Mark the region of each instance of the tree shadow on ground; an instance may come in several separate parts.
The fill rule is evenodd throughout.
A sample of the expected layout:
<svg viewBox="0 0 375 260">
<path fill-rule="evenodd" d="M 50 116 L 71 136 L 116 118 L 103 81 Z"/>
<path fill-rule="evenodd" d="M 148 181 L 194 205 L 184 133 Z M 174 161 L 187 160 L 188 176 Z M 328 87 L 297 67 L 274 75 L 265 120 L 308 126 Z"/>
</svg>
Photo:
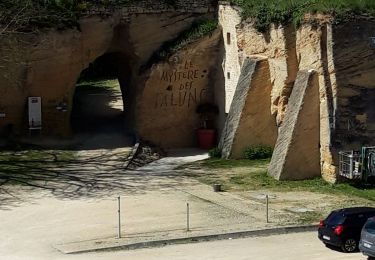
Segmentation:
<svg viewBox="0 0 375 260">
<path fill-rule="evenodd" d="M 106 152 L 96 156 L 80 158 L 62 158 L 51 151 L 48 157 L 42 160 L 38 159 L 28 159 L 21 156 L 13 157 L 5 161 L 0 156 L 0 209 L 10 209 L 15 206 L 23 200 L 29 199 L 35 192 L 42 191 L 46 191 L 50 194 L 61 199 L 98 198 L 118 194 L 119 192 L 129 194 L 142 194 L 147 190 L 171 188 L 184 182 L 186 178 L 173 171 L 167 170 L 160 172 L 156 172 L 152 169 L 138 170 L 129 169 L 129 165 L 136 167 L 144 165 L 144 161 L 138 161 L 135 158 L 130 165 L 129 162 L 129 152 L 116 152 L 109 150 Z M 18 192 L 26 187 L 28 192 Z"/>
</svg>

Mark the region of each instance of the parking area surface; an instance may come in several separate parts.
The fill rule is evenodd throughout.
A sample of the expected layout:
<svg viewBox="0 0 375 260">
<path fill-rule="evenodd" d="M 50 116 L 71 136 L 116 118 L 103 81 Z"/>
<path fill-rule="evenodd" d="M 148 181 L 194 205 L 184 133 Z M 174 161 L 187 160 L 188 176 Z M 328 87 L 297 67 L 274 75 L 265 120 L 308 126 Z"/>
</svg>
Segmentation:
<svg viewBox="0 0 375 260">
<path fill-rule="evenodd" d="M 220 193 L 214 192 L 211 186 L 205 185 L 175 170 L 179 165 L 207 158 L 207 154 L 201 151 L 191 150 L 172 151 L 170 156 L 135 170 L 124 171 L 120 166 L 123 162 L 116 157 L 108 161 L 111 156 L 110 151 L 106 151 L 106 157 L 101 157 L 86 165 L 82 163 L 76 173 L 74 168 L 69 169 L 69 178 L 60 178 L 64 171 L 58 171 L 59 180 L 68 180 L 60 185 L 54 178 L 55 192 L 31 186 L 6 185 L 1 187 L 0 230 L 2 237 L 0 241 L 0 259 L 88 259 L 96 257 L 100 259 L 118 259 L 119 255 L 129 256 L 127 259 L 151 259 L 159 255 L 167 254 L 164 259 L 199 259 L 199 252 L 205 251 L 205 246 L 188 245 L 177 247 L 155 249 L 156 255 L 152 255 L 153 249 L 141 250 L 134 252 L 122 252 L 69 255 L 64 254 L 64 249 L 78 250 L 82 247 L 95 243 L 98 239 L 115 238 L 118 230 L 117 197 L 121 196 L 121 227 L 123 239 L 131 243 L 156 240 L 268 228 L 287 224 L 292 212 L 270 209 L 270 222 L 266 224 L 264 202 L 226 192 Z M 230 258 L 228 254 L 215 253 L 213 251 L 203 259 L 259 259 L 257 258 Z M 187 202 L 190 206 L 190 232 L 186 231 L 186 222 Z M 256 252 L 261 253 L 261 249 L 245 247 L 238 252 L 245 254 Z M 297 234 L 295 242 L 302 249 L 304 245 L 299 245 L 301 236 Z M 314 237 L 309 243 L 321 247 Z M 267 249 L 273 242 L 266 239 L 264 244 Z M 298 258 L 302 259 L 336 259 L 334 258 Z M 168 256 L 169 252 L 174 254 L 173 248 L 178 251 L 176 255 Z M 291 252 L 286 245 L 284 253 Z M 236 245 L 229 241 L 229 248 Z M 226 241 L 218 241 L 218 247 Z M 43 186 L 43 182 L 39 180 L 38 185 Z M 275 246 L 283 246 L 278 241 Z M 190 248 L 197 248 L 193 253 Z M 45 186 L 52 187 L 47 182 Z M 325 249 L 317 252 L 327 252 Z M 100 163 L 101 158 L 106 161 Z"/>
<path fill-rule="evenodd" d="M 363 260 L 367 259 L 359 253 L 348 254 L 326 248 L 316 237 L 316 232 L 302 233 L 262 237 L 220 241 L 181 245 L 176 245 L 160 248 L 138 250 L 126 252 L 122 251 L 109 253 L 91 254 L 76 259 L 86 259 L 83 257 L 89 257 L 95 259 L 118 259 L 159 260 L 169 259 L 178 260 L 189 260 L 187 259 L 202 260 L 212 259 L 219 260 L 271 260 L 275 259 L 282 260 Z"/>
<path fill-rule="evenodd" d="M 185 151 L 174 151 L 171 156 L 155 162 L 133 171 L 124 171 L 114 165 L 117 160 L 113 159 L 111 163 L 100 163 L 99 158 L 96 164 L 81 164 L 75 173 L 74 169 L 69 169 L 69 181 L 61 186 L 54 180 L 55 192 L 31 186 L 3 185 L 1 194 L 3 201 L 0 213 L 0 232 L 2 236 L 0 244 L 0 255 L 2 259 L 56 259 L 64 255 L 58 250 L 61 245 L 78 243 L 117 236 L 117 197 L 121 196 L 122 223 L 121 227 L 124 239 L 134 242 L 238 231 L 278 225 L 277 220 L 266 225 L 264 215 L 264 208 L 261 203 L 249 201 L 228 193 L 214 193 L 211 186 L 203 185 L 194 179 L 181 175 L 173 169 L 182 164 L 207 158 L 204 152 L 184 150 Z M 190 232 L 186 232 L 186 203 L 190 204 Z M 42 187 L 43 183 L 39 180 L 38 184 Z M 57 174 L 62 175 L 64 170 Z M 46 187 L 50 187 L 47 181 Z"/>
</svg>

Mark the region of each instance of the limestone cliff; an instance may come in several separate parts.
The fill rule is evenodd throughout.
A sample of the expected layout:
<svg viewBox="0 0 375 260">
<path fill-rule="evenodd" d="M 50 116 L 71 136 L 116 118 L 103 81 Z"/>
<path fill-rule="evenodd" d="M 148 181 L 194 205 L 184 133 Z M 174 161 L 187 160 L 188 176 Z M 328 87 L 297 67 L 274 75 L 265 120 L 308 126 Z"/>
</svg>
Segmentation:
<svg viewBox="0 0 375 260">
<path fill-rule="evenodd" d="M 197 106 L 204 103 L 214 103 L 215 91 L 219 86 L 213 83 L 218 74 L 222 73 L 218 65 L 220 60 L 220 42 L 221 32 L 218 30 L 211 35 L 204 38 L 171 56 L 168 61 L 158 63 L 153 65 L 149 72 L 142 76 L 145 81 L 143 90 L 137 94 L 137 112 L 136 116 L 137 120 L 137 128 L 140 134 L 143 138 L 163 147 L 189 147 L 196 144 L 196 131 L 201 125 L 199 116 L 196 112 Z"/>
<path fill-rule="evenodd" d="M 168 82 L 161 82 L 162 74 L 159 75 L 159 70 L 170 71 L 166 68 L 154 69 L 145 72 L 140 69 L 163 44 L 174 39 L 183 32 L 199 21 L 215 18 L 214 8 L 206 2 L 200 2 L 195 5 L 183 3 L 175 8 L 165 5 L 157 5 L 155 0 L 152 5 L 139 5 L 146 1 L 142 1 L 133 8 L 117 10 L 105 17 L 94 14 L 80 19 L 78 28 L 59 30 L 51 28 L 31 33 L 19 34 L 1 37 L 0 42 L 0 58 L 2 62 L 0 66 L 0 112 L 5 116 L 0 119 L 0 134 L 7 135 L 19 135 L 26 134 L 28 128 L 27 121 L 27 97 L 32 96 L 42 97 L 42 116 L 43 122 L 42 135 L 61 136 L 66 137 L 70 135 L 70 120 L 75 86 L 81 72 L 94 60 L 106 53 L 117 53 L 121 64 L 119 79 L 125 104 L 125 110 L 133 126 L 138 125 L 143 129 L 149 126 L 143 118 L 137 109 L 141 109 L 145 116 L 156 126 L 163 125 L 167 130 L 178 121 L 182 132 L 193 131 L 197 123 L 193 115 L 190 120 L 186 114 L 172 112 L 173 117 L 169 118 L 173 122 L 165 122 L 165 116 L 155 112 L 155 102 L 160 96 L 156 93 L 154 98 L 144 94 L 144 90 L 153 84 L 157 84 L 155 88 L 167 88 Z M 198 51 L 195 46 L 186 55 L 195 55 L 195 59 L 182 55 L 179 64 L 185 67 L 184 62 L 194 64 L 188 69 L 194 72 L 193 76 L 189 74 L 189 80 L 184 79 L 187 89 L 191 77 L 199 77 L 194 84 L 195 91 L 194 100 L 190 97 L 190 110 L 194 111 L 194 104 L 207 94 L 202 89 L 207 90 L 208 80 L 211 72 L 216 70 L 214 66 L 216 56 L 209 56 L 205 59 L 200 59 L 203 55 L 202 50 L 207 51 L 216 46 L 219 40 L 217 32 L 206 47 L 199 45 L 203 49 Z M 182 139 L 176 137 L 165 140 L 164 131 L 159 129 L 157 135 L 152 138 L 146 138 L 161 144 L 165 141 L 170 146 L 178 146 Z M 190 146 L 194 145 L 194 133 L 183 143 Z M 57 109 L 61 103 L 67 104 L 68 109 L 63 111 Z M 148 111 L 144 111 L 144 103 L 152 108 Z M 185 129 L 181 125 L 181 120 L 186 120 Z M 145 80 L 145 74 L 150 75 L 150 79 Z M 157 81 L 151 83 L 155 74 Z M 205 73 L 205 79 L 201 78 L 201 73 Z M 189 100 L 189 92 L 186 99 L 186 105 Z M 149 113 L 156 117 L 151 120 Z M 137 107 L 136 101 L 143 105 Z M 179 101 L 172 100 L 172 104 Z M 176 90 L 181 86 L 177 85 Z"/>
<path fill-rule="evenodd" d="M 292 25 L 272 25 L 269 31 L 261 33 L 255 28 L 253 19 L 244 20 L 235 25 L 237 49 L 237 60 L 227 59 L 226 62 L 231 62 L 235 65 L 238 60 L 241 65 L 246 56 L 260 55 L 268 59 L 271 80 L 272 84 L 270 112 L 276 117 L 276 122 L 279 127 L 283 127 L 284 119 L 288 113 L 294 113 L 288 105 L 290 97 L 294 90 L 297 73 L 302 70 L 316 70 L 319 92 L 319 120 L 313 127 L 319 130 L 320 164 L 320 172 L 326 180 L 333 182 L 337 181 L 338 161 L 338 150 L 358 149 L 363 145 L 374 145 L 374 118 L 375 104 L 374 100 L 375 64 L 375 48 L 373 31 L 375 24 L 374 19 L 367 17 L 359 17 L 355 20 L 339 24 L 335 23 L 332 17 L 321 15 L 306 15 L 306 19 L 302 26 L 296 28 Z M 232 21 L 226 18 L 225 14 L 236 11 L 240 12 L 237 7 L 232 7 L 226 3 L 221 3 L 227 7 L 223 9 L 221 24 L 224 35 L 232 29 Z M 225 46 L 231 50 L 234 46 Z M 309 138 L 307 132 L 305 138 Z M 265 97 L 269 94 L 264 92 Z"/>
</svg>

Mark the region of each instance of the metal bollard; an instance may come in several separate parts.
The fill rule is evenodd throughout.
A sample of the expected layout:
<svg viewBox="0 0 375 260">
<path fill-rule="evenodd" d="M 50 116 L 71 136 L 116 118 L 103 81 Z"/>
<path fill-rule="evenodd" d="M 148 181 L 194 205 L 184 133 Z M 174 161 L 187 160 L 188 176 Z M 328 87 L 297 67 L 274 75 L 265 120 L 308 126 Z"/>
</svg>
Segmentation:
<svg viewBox="0 0 375 260">
<path fill-rule="evenodd" d="M 118 198 L 118 237 L 120 240 L 121 236 L 121 208 L 120 195 Z"/>
<path fill-rule="evenodd" d="M 266 223 L 269 223 L 269 197 L 270 196 L 266 195 Z"/>
<path fill-rule="evenodd" d="M 187 213 L 186 211 L 187 215 L 187 219 L 186 217 L 187 222 L 187 226 L 186 230 L 187 232 L 190 231 L 190 215 L 189 217 L 190 213 L 189 203 L 187 203 Z"/>
</svg>

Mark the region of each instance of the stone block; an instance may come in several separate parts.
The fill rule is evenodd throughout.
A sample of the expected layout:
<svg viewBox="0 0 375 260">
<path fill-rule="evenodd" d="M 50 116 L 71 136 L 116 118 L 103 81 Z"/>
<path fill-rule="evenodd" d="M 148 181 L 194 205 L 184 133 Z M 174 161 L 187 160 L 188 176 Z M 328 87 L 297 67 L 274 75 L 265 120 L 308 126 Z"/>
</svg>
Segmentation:
<svg viewBox="0 0 375 260">
<path fill-rule="evenodd" d="M 241 158 L 246 147 L 253 145 L 269 145 L 273 147 L 276 141 L 277 135 L 277 128 L 275 118 L 271 113 L 270 109 L 271 105 L 271 98 L 270 98 L 272 87 L 270 76 L 268 61 L 262 57 L 250 57 L 245 59 L 239 80 L 225 125 L 222 134 L 219 146 L 222 150 L 223 158 Z"/>
<path fill-rule="evenodd" d="M 301 180 L 320 176 L 320 158 L 319 141 L 320 137 L 319 124 L 319 93 L 318 74 L 312 70 L 308 71 L 304 70 L 298 72 L 296 81 L 289 101 L 285 119 L 280 129 L 277 141 L 269 168 L 269 174 L 278 180 Z"/>
</svg>

